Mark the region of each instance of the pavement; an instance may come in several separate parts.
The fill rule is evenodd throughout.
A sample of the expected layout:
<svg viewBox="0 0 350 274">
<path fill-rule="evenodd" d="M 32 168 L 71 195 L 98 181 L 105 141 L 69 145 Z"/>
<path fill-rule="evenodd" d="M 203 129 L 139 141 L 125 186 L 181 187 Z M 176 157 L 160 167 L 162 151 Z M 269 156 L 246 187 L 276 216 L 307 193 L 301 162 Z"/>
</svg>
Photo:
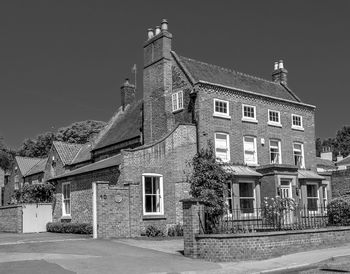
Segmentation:
<svg viewBox="0 0 350 274">
<path fill-rule="evenodd" d="M 0 233 L 0 273 L 32 274 L 51 273 L 57 274 L 64 273 L 97 273 L 102 274 L 107 273 L 184 273 L 188 274 L 199 273 L 310 273 L 302 271 L 309 269 L 314 269 L 323 262 L 333 260 L 342 259 L 346 262 L 350 262 L 350 242 L 338 247 L 314 250 L 287 255 L 267 260 L 255 261 L 247 261 L 223 263 L 208 262 L 203 260 L 186 258 L 182 255 L 183 245 L 183 239 L 158 240 L 140 239 L 125 239 L 95 240 L 88 236 L 81 235 L 48 233 L 30 234 L 22 234 Z M 350 272 L 350 265 L 343 264 Z"/>
</svg>

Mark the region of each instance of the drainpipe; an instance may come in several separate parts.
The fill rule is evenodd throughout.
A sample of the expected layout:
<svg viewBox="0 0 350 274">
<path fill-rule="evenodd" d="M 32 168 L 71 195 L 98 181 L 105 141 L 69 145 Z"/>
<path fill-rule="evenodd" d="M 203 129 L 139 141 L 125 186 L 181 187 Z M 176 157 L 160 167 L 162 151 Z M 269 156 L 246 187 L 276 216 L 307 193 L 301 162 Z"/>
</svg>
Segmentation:
<svg viewBox="0 0 350 274">
<path fill-rule="evenodd" d="M 96 239 L 97 239 L 97 186 L 96 182 L 93 182 L 92 185 L 92 189 L 93 193 L 92 198 L 92 202 L 93 220 L 93 238 Z"/>
</svg>

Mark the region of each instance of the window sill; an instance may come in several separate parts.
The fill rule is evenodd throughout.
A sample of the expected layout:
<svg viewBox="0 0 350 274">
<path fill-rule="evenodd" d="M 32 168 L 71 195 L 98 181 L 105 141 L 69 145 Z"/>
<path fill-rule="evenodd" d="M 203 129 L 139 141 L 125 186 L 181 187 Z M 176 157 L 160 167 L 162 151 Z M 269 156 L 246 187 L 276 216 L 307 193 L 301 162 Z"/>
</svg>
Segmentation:
<svg viewBox="0 0 350 274">
<path fill-rule="evenodd" d="M 175 114 L 176 114 L 183 111 L 185 109 L 183 108 L 175 110 L 174 109 L 172 113 Z"/>
<path fill-rule="evenodd" d="M 249 167 L 256 167 L 261 166 L 257 163 L 244 163 Z"/>
<path fill-rule="evenodd" d="M 293 130 L 304 131 L 304 128 L 303 127 L 299 127 L 293 126 L 291 127 Z"/>
<path fill-rule="evenodd" d="M 61 220 L 71 220 L 71 218 L 72 220 L 71 215 L 63 215 L 61 218 Z"/>
<path fill-rule="evenodd" d="M 230 120 L 231 118 L 231 116 L 223 114 L 215 113 L 214 112 L 213 117 L 217 118 L 221 118 Z"/>
<path fill-rule="evenodd" d="M 253 123 L 257 124 L 258 122 L 259 121 L 255 119 L 243 118 L 242 117 L 242 121 L 245 122 Z"/>
<path fill-rule="evenodd" d="M 282 124 L 278 123 L 270 122 L 266 123 L 270 126 L 278 127 L 282 128 Z"/>
<path fill-rule="evenodd" d="M 164 215 L 143 215 L 142 218 L 144 220 L 153 220 L 166 219 L 166 216 Z"/>
</svg>

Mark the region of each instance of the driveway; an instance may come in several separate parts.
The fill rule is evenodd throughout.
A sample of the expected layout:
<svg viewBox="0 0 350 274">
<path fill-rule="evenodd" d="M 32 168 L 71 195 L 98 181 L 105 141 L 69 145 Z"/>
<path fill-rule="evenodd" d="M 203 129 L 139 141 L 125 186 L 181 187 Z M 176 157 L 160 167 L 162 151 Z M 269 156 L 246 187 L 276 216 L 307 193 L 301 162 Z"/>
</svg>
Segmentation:
<svg viewBox="0 0 350 274">
<path fill-rule="evenodd" d="M 124 243 L 120 240 L 94 240 L 85 236 L 64 234 L 39 233 L 41 234 L 5 234 L 0 234 L 0 273 L 85 273 L 101 273 L 173 273 L 220 269 L 221 267 L 219 264 L 207 262 L 200 260 L 194 260 L 184 257 L 179 253 L 175 253 L 171 251 L 171 241 L 159 245 L 166 252 L 158 251 L 159 247 L 150 249 L 145 247 L 134 246 Z M 180 239 L 173 243 L 179 246 Z M 149 248 L 152 242 L 148 241 Z"/>
</svg>

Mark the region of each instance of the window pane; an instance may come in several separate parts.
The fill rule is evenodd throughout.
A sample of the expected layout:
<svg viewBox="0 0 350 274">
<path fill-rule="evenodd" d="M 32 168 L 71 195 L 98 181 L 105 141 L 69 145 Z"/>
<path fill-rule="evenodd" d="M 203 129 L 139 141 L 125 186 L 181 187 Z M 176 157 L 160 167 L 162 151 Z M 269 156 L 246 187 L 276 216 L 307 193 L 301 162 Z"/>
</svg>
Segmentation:
<svg viewBox="0 0 350 274">
<path fill-rule="evenodd" d="M 146 177 L 144 178 L 145 182 L 145 194 L 151 194 L 153 193 L 152 182 L 152 177 Z"/>
<path fill-rule="evenodd" d="M 179 109 L 183 108 L 183 92 L 181 91 L 179 92 L 178 93 L 178 107 Z"/>
<path fill-rule="evenodd" d="M 240 207 L 241 213 L 254 213 L 254 200 L 252 199 L 240 199 Z"/>
<path fill-rule="evenodd" d="M 172 97 L 173 110 L 177 110 L 177 99 L 176 101 L 177 94 L 173 94 Z"/>
<path fill-rule="evenodd" d="M 318 197 L 317 189 L 317 185 L 307 185 L 307 197 Z"/>
<path fill-rule="evenodd" d="M 239 183 L 239 191 L 240 197 L 254 197 L 253 188 L 253 183 Z"/>
<path fill-rule="evenodd" d="M 153 212 L 152 208 L 153 209 L 152 205 L 153 201 L 153 197 L 150 195 L 146 195 L 145 198 L 145 211 L 148 212 Z"/>
<path fill-rule="evenodd" d="M 317 211 L 317 199 L 312 199 L 308 198 L 307 200 L 307 204 L 308 210 L 313 211 Z"/>
</svg>

